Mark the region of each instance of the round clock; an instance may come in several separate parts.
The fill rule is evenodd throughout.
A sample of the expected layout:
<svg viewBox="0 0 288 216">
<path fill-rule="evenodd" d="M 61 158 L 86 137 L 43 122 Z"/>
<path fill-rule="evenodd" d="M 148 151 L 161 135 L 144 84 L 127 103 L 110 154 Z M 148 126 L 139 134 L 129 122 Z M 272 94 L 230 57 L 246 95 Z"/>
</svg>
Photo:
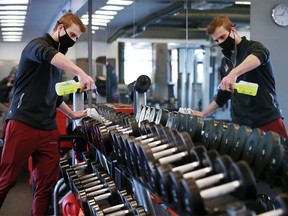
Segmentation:
<svg viewBox="0 0 288 216">
<path fill-rule="evenodd" d="M 288 6 L 284 4 L 279 4 L 273 8 L 272 13 L 272 17 L 275 23 L 281 26 L 288 26 Z"/>
</svg>

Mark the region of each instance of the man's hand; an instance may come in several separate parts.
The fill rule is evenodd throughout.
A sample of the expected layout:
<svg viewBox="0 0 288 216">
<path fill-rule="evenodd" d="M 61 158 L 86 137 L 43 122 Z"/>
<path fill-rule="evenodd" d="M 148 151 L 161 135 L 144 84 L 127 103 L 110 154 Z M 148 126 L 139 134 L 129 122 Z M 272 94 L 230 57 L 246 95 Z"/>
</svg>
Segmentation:
<svg viewBox="0 0 288 216">
<path fill-rule="evenodd" d="M 82 90 L 81 88 L 80 92 L 92 90 L 95 88 L 95 81 L 89 76 L 84 73 L 84 75 L 83 73 L 80 77 L 79 75 L 78 78 L 79 81 L 82 85 Z"/>
<path fill-rule="evenodd" d="M 234 72 L 233 74 L 233 69 L 228 75 L 221 80 L 220 85 L 221 90 L 226 91 L 230 91 L 228 92 L 234 93 L 234 83 L 236 82 L 237 76 Z"/>
<path fill-rule="evenodd" d="M 87 110 L 82 110 L 80 111 L 76 111 L 72 113 L 73 114 L 69 116 L 70 118 L 70 119 L 74 120 L 82 118 L 86 116 L 87 116 Z"/>
</svg>

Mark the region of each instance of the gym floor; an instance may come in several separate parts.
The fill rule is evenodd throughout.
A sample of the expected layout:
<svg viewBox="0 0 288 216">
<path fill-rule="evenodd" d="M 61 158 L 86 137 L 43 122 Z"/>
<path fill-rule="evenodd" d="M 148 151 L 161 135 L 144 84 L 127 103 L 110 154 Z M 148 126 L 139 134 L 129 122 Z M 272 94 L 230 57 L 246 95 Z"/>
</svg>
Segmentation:
<svg viewBox="0 0 288 216">
<path fill-rule="evenodd" d="M 15 186 L 15 187 L 10 190 L 1 209 L 0 210 L 0 215 L 3 216 L 30 216 L 31 214 L 32 200 L 32 187 L 29 183 L 29 174 L 27 166 L 24 167 L 21 177 Z"/>
</svg>

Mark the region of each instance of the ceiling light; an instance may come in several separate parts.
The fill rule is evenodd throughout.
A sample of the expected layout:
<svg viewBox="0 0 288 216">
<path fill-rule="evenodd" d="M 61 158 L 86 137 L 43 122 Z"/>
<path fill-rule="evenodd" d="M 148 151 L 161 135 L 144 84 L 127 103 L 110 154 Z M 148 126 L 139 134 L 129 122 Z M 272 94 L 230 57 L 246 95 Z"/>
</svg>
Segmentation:
<svg viewBox="0 0 288 216">
<path fill-rule="evenodd" d="M 0 10 L 27 10 L 27 6 L 25 5 L 8 5 L 4 6 L 0 6 Z"/>
<path fill-rule="evenodd" d="M 21 27 L 3 27 L 5 28 L 1 28 L 2 33 L 4 31 L 23 31 L 23 28 Z"/>
<path fill-rule="evenodd" d="M 118 11 L 124 9 L 124 8 L 125 7 L 121 6 L 108 5 L 101 7 L 101 9 L 106 10 L 113 10 Z"/>
<path fill-rule="evenodd" d="M 11 32 L 2 32 L 2 35 L 18 35 L 20 36 L 24 33 L 22 32 L 15 32 L 9 31 Z"/>
<path fill-rule="evenodd" d="M 133 3 L 133 1 L 131 0 L 108 0 L 106 4 L 108 5 L 112 5 L 110 4 L 115 5 L 129 5 Z"/>
<path fill-rule="evenodd" d="M 23 23 L 26 21 L 24 20 L 10 19 L 7 20 L 7 19 L 3 20 L 0 20 L 0 23 L 16 23 L 14 22 L 19 23 Z"/>
<path fill-rule="evenodd" d="M 12 0 L 0 0 L 0 4 L 28 4 L 29 2 L 29 0 L 16 0 L 10 1 Z"/>
<path fill-rule="evenodd" d="M 5 20 L 3 19 L 10 20 L 8 19 L 12 20 L 10 19 L 21 20 L 25 20 L 25 16 L 20 16 L 14 15 L 8 16 L 10 15 L 6 16 L 0 16 L 0 19 Z"/>
<path fill-rule="evenodd" d="M 98 10 L 94 12 L 96 13 L 94 14 L 108 15 L 114 15 L 114 17 L 117 13 L 117 11 L 102 10 Z"/>
<path fill-rule="evenodd" d="M 24 26 L 24 23 L 15 23 L 17 22 L 13 23 L 12 22 L 10 23 L 1 23 L 2 28 L 4 25 L 5 27 L 10 26 Z"/>
<path fill-rule="evenodd" d="M 0 11 L 0 15 L 26 15 L 27 12 L 25 11 Z"/>
<path fill-rule="evenodd" d="M 242 5 L 251 5 L 251 2 L 249 1 L 235 1 L 235 4 Z"/>
<path fill-rule="evenodd" d="M 95 18 L 102 19 L 106 19 L 110 20 L 114 18 L 114 16 L 103 15 L 99 15 L 94 14 L 92 15 L 92 19 Z M 88 14 L 86 14 L 81 17 L 84 19 L 88 19 Z"/>
</svg>

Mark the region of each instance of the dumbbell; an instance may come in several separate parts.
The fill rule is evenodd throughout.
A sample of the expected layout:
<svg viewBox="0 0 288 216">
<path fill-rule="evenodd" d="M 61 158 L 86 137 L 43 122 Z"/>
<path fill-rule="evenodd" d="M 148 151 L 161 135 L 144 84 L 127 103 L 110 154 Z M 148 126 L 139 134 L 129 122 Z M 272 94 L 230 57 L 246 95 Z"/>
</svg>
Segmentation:
<svg viewBox="0 0 288 216">
<path fill-rule="evenodd" d="M 205 206 L 205 202 L 208 202 L 213 199 L 218 199 L 228 194 L 244 200 L 250 199 L 254 199 L 257 197 L 257 193 L 255 181 L 254 177 L 247 163 L 243 161 L 240 161 L 236 163 L 232 163 L 229 170 L 229 174 L 231 179 L 230 181 L 213 187 L 202 189 L 198 185 L 200 180 L 205 182 L 207 179 L 194 180 L 193 178 L 185 179 L 180 180 L 180 192 L 181 196 L 179 197 L 181 205 L 181 209 L 183 209 L 184 214 L 193 215 L 203 215 L 206 213 Z"/>
<path fill-rule="evenodd" d="M 158 124 L 166 125 L 167 123 L 168 117 L 170 112 L 168 111 L 170 110 L 164 109 L 158 109 L 157 114 L 156 112 L 156 116 L 155 123 Z"/>
<path fill-rule="evenodd" d="M 149 132 L 145 135 L 139 136 L 140 137 L 135 137 L 127 135 L 122 135 L 116 134 L 112 135 L 110 135 L 114 137 L 115 146 L 114 149 L 119 156 L 120 154 L 126 164 L 126 168 L 130 171 L 129 169 L 134 170 L 132 169 L 137 168 L 137 165 L 134 165 L 137 152 L 135 153 L 133 148 L 134 142 L 139 141 L 137 142 L 141 142 L 141 145 L 144 145 L 148 143 L 152 143 L 161 142 L 160 139 L 164 139 L 164 135 L 162 131 L 163 126 L 161 125 L 153 125 L 149 127 L 147 125 L 146 127 L 146 131 Z M 138 171 L 139 170 L 135 170 L 137 175 Z"/>
<path fill-rule="evenodd" d="M 155 125 L 154 127 L 156 136 L 153 138 L 141 140 L 134 139 L 130 139 L 130 138 L 126 140 L 126 145 L 127 153 L 129 154 L 130 158 L 128 158 L 131 164 L 131 168 L 135 170 L 139 175 L 144 174 L 143 170 L 142 169 L 142 159 L 140 153 L 140 148 L 146 146 L 150 148 L 157 148 L 155 147 L 160 146 L 163 144 L 167 144 L 171 142 L 172 137 L 170 129 L 161 125 Z"/>
<path fill-rule="evenodd" d="M 215 132 L 216 127 L 219 122 L 220 121 L 215 120 L 211 119 L 213 120 L 205 120 L 203 124 L 203 131 L 201 140 L 201 144 L 205 146 L 208 150 L 210 147 L 210 143 L 212 142 L 213 136 L 213 135 Z"/>
<path fill-rule="evenodd" d="M 189 156 L 189 152 L 194 146 L 193 142 L 192 142 L 191 138 L 187 132 L 181 132 L 181 133 L 173 129 L 170 131 L 174 132 L 174 137 L 172 142 L 167 144 L 168 148 L 163 150 L 154 152 L 150 147 L 145 148 L 145 146 L 141 146 L 139 150 L 140 150 L 140 154 L 142 171 L 144 171 L 145 180 L 147 181 L 148 185 L 151 189 L 155 189 L 157 186 L 155 172 L 155 166 L 171 163 L 181 163 L 185 161 Z M 164 148 L 166 144 L 163 144 Z M 162 145 L 158 146 L 162 148 Z"/>
<path fill-rule="evenodd" d="M 203 123 L 204 121 L 202 117 L 197 116 L 189 115 L 187 129 L 187 131 L 189 134 L 194 143 L 196 143 L 201 142 L 203 130 Z"/>
<path fill-rule="evenodd" d="M 243 125 L 241 126 L 240 126 L 233 138 L 232 143 L 229 154 L 235 161 L 242 159 L 243 154 L 243 150 L 244 150 L 247 138 L 248 138 L 252 131 L 253 130 L 249 127 Z"/>
<path fill-rule="evenodd" d="M 179 126 L 181 120 L 184 115 L 185 114 L 175 111 L 170 111 L 170 113 L 169 113 L 166 125 L 166 127 L 169 127 L 170 129 L 174 129 L 178 130 Z"/>
<path fill-rule="evenodd" d="M 157 191 L 157 193 L 165 202 L 169 202 L 167 193 L 167 189 L 169 190 L 168 186 L 167 185 L 168 174 L 171 172 L 175 172 L 186 173 L 193 170 L 198 169 L 196 168 L 207 166 L 207 161 L 213 162 L 214 161 L 216 157 L 220 156 L 218 152 L 214 150 L 211 150 L 207 152 L 206 148 L 204 146 L 198 145 L 200 146 L 196 146 L 191 150 L 190 155 L 187 161 L 180 165 L 174 166 L 171 164 L 166 164 L 159 166 L 156 167 L 156 180 L 157 178 L 159 183 Z"/>
<path fill-rule="evenodd" d="M 182 209 L 180 196 L 181 196 L 180 186 L 179 182 L 186 179 L 188 183 L 191 178 L 193 181 L 198 180 L 199 187 L 202 188 L 225 181 L 230 181 L 230 175 L 229 170 L 230 166 L 234 163 L 230 156 L 224 155 L 219 157 L 213 158 L 206 157 L 205 160 L 206 165 L 205 165 L 199 169 L 193 170 L 189 172 L 182 173 L 178 171 L 174 172 L 169 172 L 167 180 L 167 196 L 168 202 L 172 204 L 173 208 L 178 209 Z"/>
<path fill-rule="evenodd" d="M 80 192 L 76 194 L 76 200 L 78 200 L 80 202 L 85 214 L 85 215 L 89 215 L 90 208 L 89 207 L 89 200 L 94 200 L 96 203 L 102 200 L 104 200 L 110 197 L 110 196 L 114 196 L 117 191 L 117 189 L 114 182 L 112 181 L 110 181 L 106 183 L 103 183 L 103 187 L 100 189 L 88 193 L 81 191 Z"/>
<path fill-rule="evenodd" d="M 121 202 L 122 200 L 122 203 L 104 208 L 102 210 L 101 208 L 98 204 L 94 205 L 94 208 L 97 209 L 95 212 L 97 216 L 108 215 L 136 215 L 135 213 L 138 207 L 139 207 L 137 202 L 133 199 L 131 195 L 124 195 L 126 196 L 121 198 L 123 199 L 119 201 Z"/>
<path fill-rule="evenodd" d="M 287 209 L 288 203 L 288 197 L 287 193 L 282 193 L 278 195 L 277 195 L 275 200 L 277 207 L 274 209 L 270 211 L 265 212 L 257 215 L 258 216 L 284 216 L 288 214 L 288 207 Z"/>
<path fill-rule="evenodd" d="M 264 131 L 258 128 L 253 128 L 251 132 L 247 138 L 245 143 L 243 152 L 242 159 L 246 161 L 251 167 L 253 167 L 255 163 L 255 158 L 257 151 L 259 143 L 263 137 L 264 133 Z"/>
<path fill-rule="evenodd" d="M 223 137 L 223 135 L 229 124 L 228 122 L 220 121 L 219 121 L 215 128 L 214 133 L 212 135 L 212 139 L 210 141 L 209 149 L 214 149 L 218 151 L 219 151 L 220 146 L 222 137 Z"/>
<path fill-rule="evenodd" d="M 272 131 L 269 131 L 265 133 L 262 138 L 258 145 L 258 147 L 255 158 L 255 168 L 254 170 L 256 177 L 260 177 L 260 175 L 263 175 L 268 164 L 272 156 L 272 150 L 275 145 L 281 145 L 282 140 L 281 136 L 277 133 Z"/>
<path fill-rule="evenodd" d="M 233 143 L 234 139 L 235 136 L 240 127 L 239 125 L 234 123 L 230 123 L 224 133 L 222 137 L 221 142 L 219 149 L 220 154 L 229 154 L 230 152 L 231 147 Z"/>
</svg>

